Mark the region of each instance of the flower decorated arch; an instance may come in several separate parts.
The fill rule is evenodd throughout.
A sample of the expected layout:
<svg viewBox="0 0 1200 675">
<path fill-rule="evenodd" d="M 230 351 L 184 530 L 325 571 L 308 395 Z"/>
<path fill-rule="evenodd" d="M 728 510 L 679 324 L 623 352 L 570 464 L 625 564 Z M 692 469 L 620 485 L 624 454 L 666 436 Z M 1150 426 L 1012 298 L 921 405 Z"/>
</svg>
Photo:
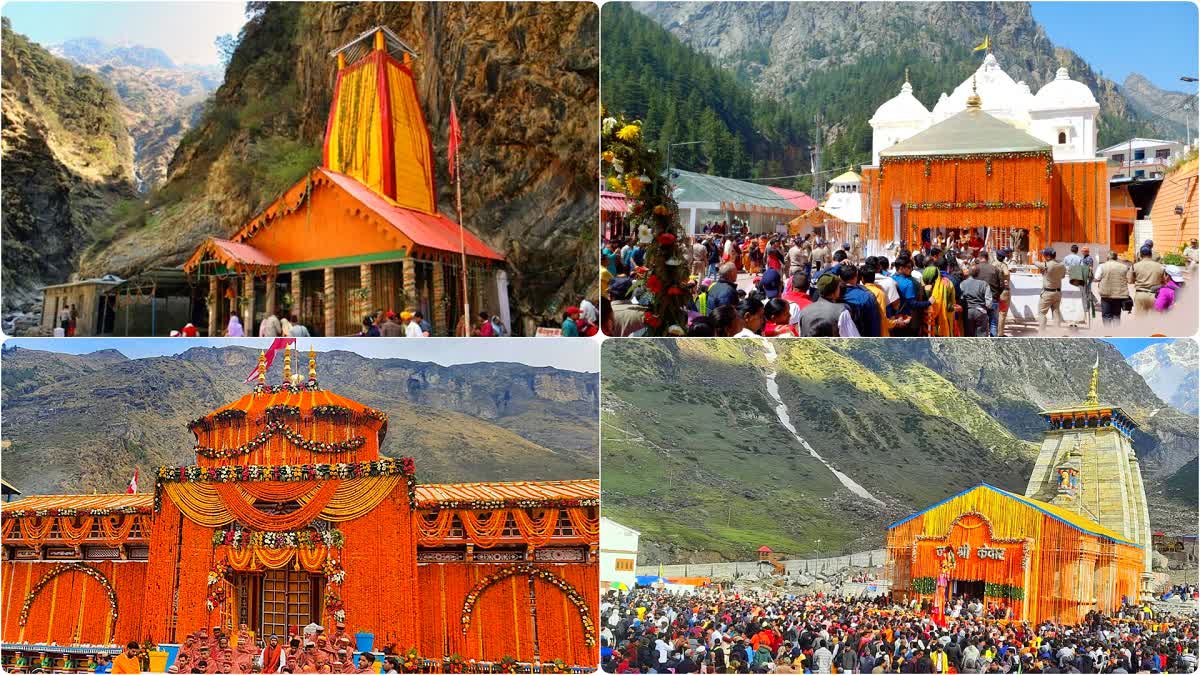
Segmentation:
<svg viewBox="0 0 1200 675">
<path fill-rule="evenodd" d="M 564 579 L 550 572 L 527 563 L 521 563 L 505 567 L 483 578 L 466 594 L 461 619 L 463 635 L 468 634 L 475 605 L 482 594 L 489 587 L 512 576 L 527 576 L 547 582 L 562 591 L 579 613 L 583 625 L 584 637 L 589 649 L 594 649 L 596 641 L 594 624 L 586 600 L 578 590 Z"/>
<path fill-rule="evenodd" d="M 116 591 L 109 580 L 98 569 L 82 563 L 71 562 L 58 564 L 32 586 L 24 600 L 19 617 L 18 626 L 25 627 L 28 621 L 32 605 L 44 587 L 60 575 L 70 572 L 78 572 L 86 575 L 96 580 L 104 589 L 110 608 L 110 618 L 108 627 L 105 633 L 105 641 L 112 641 L 112 632 L 117 623 L 118 613 L 118 604 Z"/>
</svg>

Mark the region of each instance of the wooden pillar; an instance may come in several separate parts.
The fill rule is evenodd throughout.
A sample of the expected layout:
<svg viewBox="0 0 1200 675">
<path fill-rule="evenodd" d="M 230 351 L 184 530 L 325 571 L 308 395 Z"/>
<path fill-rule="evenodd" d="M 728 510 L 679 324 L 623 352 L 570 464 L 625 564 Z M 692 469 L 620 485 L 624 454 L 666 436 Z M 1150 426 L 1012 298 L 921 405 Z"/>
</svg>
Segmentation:
<svg viewBox="0 0 1200 675">
<path fill-rule="evenodd" d="M 244 299 L 243 316 L 243 323 L 244 329 L 247 335 L 258 335 L 257 327 L 254 322 L 254 276 L 246 273 L 243 277 L 243 295 Z"/>
<path fill-rule="evenodd" d="M 266 277 L 266 312 L 269 316 L 275 314 L 277 306 L 276 293 L 276 274 L 268 274 Z"/>
<path fill-rule="evenodd" d="M 324 315 L 324 333 L 326 337 L 335 336 L 336 328 L 337 298 L 334 277 L 334 271 L 332 267 L 327 267 L 323 269 L 324 275 L 324 301 L 323 305 Z"/>
<path fill-rule="evenodd" d="M 303 297 L 301 285 L 302 281 L 302 277 L 301 272 L 297 271 L 290 272 L 291 278 L 290 288 L 291 304 L 291 309 L 290 314 L 295 315 L 299 321 L 301 313 L 301 298 Z"/>
<path fill-rule="evenodd" d="M 209 281 L 208 306 L 208 327 L 207 334 L 211 337 L 219 336 L 218 319 L 218 312 L 219 304 L 221 300 L 220 296 L 219 279 L 215 276 L 210 276 Z"/>
<path fill-rule="evenodd" d="M 411 258 L 406 258 L 403 262 L 402 276 L 406 307 L 399 309 L 415 309 L 417 301 L 416 276 L 416 269 L 417 261 Z"/>
<path fill-rule="evenodd" d="M 445 263 L 440 262 L 434 263 L 432 285 L 433 283 L 431 316 L 429 320 L 431 324 L 433 334 L 449 335 L 451 331 L 449 313 L 450 308 L 446 301 L 445 285 L 446 269 Z"/>
<path fill-rule="evenodd" d="M 372 314 L 376 310 L 373 283 L 373 266 L 370 264 L 360 264 L 360 287 L 366 290 L 365 298 L 362 300 L 364 306 L 358 314 L 365 316 Z"/>
</svg>

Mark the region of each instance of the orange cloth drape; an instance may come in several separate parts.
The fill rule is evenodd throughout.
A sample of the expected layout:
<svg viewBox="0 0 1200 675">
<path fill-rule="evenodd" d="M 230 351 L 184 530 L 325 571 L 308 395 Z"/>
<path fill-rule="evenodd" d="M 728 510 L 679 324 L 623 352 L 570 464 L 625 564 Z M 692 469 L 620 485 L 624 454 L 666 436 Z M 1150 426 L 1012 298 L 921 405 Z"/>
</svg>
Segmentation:
<svg viewBox="0 0 1200 675">
<path fill-rule="evenodd" d="M 321 482 L 316 490 L 300 508 L 290 513 L 279 515 L 267 514 L 255 508 L 251 499 L 239 489 L 239 485 L 228 483 L 214 483 L 213 487 L 224 504 L 239 522 L 259 530 L 270 531 L 282 531 L 300 528 L 315 519 L 325 507 L 340 485 L 338 479 Z"/>
<path fill-rule="evenodd" d="M 526 543 L 532 546 L 539 547 L 548 542 L 553 535 L 558 520 L 559 510 L 554 508 L 534 509 L 532 516 L 523 509 L 510 509 L 510 515 Z"/>
</svg>

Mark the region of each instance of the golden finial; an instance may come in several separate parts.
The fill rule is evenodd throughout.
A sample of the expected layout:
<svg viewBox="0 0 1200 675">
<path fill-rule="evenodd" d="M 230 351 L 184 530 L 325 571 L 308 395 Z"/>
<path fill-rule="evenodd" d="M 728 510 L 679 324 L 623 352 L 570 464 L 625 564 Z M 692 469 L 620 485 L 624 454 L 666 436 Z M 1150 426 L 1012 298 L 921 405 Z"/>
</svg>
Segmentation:
<svg viewBox="0 0 1200 675">
<path fill-rule="evenodd" d="M 259 352 L 260 354 L 258 364 L 258 381 L 260 385 L 266 385 L 266 357 L 265 350 Z"/>
<path fill-rule="evenodd" d="M 1094 366 L 1087 401 L 1088 406 L 1096 407 L 1099 406 L 1098 392 L 1099 370 L 1099 357 L 1097 356 Z"/>
<path fill-rule="evenodd" d="M 972 94 L 968 97 L 966 102 L 968 109 L 981 109 L 981 98 L 978 94 L 976 86 L 976 76 L 972 75 Z"/>
<path fill-rule="evenodd" d="M 311 382 L 316 380 L 316 365 L 315 350 L 310 344 L 309 357 L 308 374 L 308 378 Z"/>
<path fill-rule="evenodd" d="M 290 347 L 285 347 L 283 374 L 283 381 L 286 385 L 291 383 L 291 351 Z"/>
</svg>

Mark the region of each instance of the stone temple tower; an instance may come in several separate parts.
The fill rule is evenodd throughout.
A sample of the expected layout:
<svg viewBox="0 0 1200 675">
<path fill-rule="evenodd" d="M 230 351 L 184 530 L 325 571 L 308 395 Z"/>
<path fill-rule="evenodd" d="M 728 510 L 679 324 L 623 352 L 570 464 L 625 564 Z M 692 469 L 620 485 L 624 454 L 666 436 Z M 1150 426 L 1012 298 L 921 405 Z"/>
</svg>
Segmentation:
<svg viewBox="0 0 1200 675">
<path fill-rule="evenodd" d="M 1025 494 L 1031 498 L 1055 504 L 1089 518 L 1142 546 L 1144 550 L 1143 592 L 1148 592 L 1152 574 L 1151 534 L 1146 495 L 1138 461 L 1130 437 L 1137 424 L 1118 406 L 1101 403 L 1098 392 L 1099 360 L 1094 366 L 1087 400 L 1079 404 L 1040 412 L 1048 427 Z"/>
</svg>

